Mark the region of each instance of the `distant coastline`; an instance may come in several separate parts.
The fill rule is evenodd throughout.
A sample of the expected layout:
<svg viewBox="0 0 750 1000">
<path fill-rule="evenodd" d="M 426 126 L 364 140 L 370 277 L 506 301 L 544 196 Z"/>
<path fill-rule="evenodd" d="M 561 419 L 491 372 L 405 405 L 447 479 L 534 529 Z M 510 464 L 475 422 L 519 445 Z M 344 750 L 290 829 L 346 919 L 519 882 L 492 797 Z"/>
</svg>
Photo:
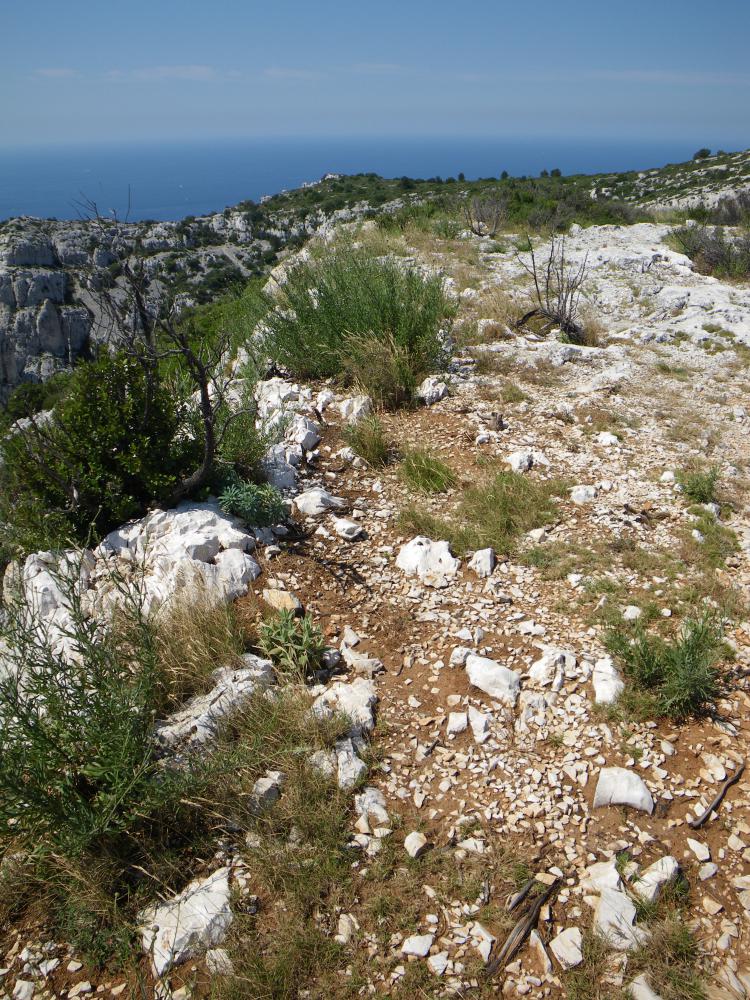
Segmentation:
<svg viewBox="0 0 750 1000">
<path fill-rule="evenodd" d="M 20 149 L 0 152 L 0 220 L 20 214 L 69 219 L 80 214 L 76 203 L 83 196 L 95 200 L 103 213 L 115 209 L 123 215 L 131 190 L 131 220 L 170 220 L 217 211 L 246 199 L 254 199 L 315 180 L 329 171 L 347 173 L 374 172 L 384 176 L 447 177 L 464 173 L 467 178 L 498 176 L 505 169 L 512 175 L 538 175 L 542 169 L 560 168 L 565 174 L 639 170 L 689 159 L 697 145 L 695 140 L 671 142 L 519 138 L 514 139 L 454 138 L 407 139 L 396 137 L 364 139 L 269 139 L 187 142 L 156 145 L 152 143 Z"/>
</svg>

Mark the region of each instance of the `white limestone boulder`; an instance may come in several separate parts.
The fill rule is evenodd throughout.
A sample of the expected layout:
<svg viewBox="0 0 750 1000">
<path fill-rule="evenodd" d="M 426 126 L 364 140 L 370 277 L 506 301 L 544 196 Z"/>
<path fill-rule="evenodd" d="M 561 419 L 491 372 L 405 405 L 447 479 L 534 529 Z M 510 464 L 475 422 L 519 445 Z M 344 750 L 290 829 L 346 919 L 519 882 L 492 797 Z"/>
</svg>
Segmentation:
<svg viewBox="0 0 750 1000">
<path fill-rule="evenodd" d="M 634 772 L 622 767 L 609 767 L 601 770 L 599 775 L 593 805 L 595 809 L 611 805 L 626 805 L 652 815 L 654 808 L 654 801 L 647 787 L 641 778 Z"/>
<path fill-rule="evenodd" d="M 594 690 L 596 704 L 613 704 L 624 690 L 624 683 L 611 657 L 606 656 L 596 660 L 592 674 L 592 682 Z"/>
<path fill-rule="evenodd" d="M 221 943 L 232 923 L 232 913 L 230 905 L 230 869 L 224 866 L 206 878 L 193 881 L 179 894 L 158 905 L 149 908 L 140 914 L 140 929 L 143 951 L 150 955 L 155 975 L 160 978 L 175 965 Z"/>
<path fill-rule="evenodd" d="M 516 704 L 520 690 L 521 682 L 520 675 L 494 660 L 473 653 L 467 657 L 465 666 L 470 683 L 495 699 L 512 707 Z"/>
<path fill-rule="evenodd" d="M 434 541 L 422 536 L 417 536 L 408 543 L 402 546 L 396 560 L 396 565 L 408 576 L 416 576 L 424 585 L 439 589 L 448 586 L 450 581 L 456 577 L 460 565 L 459 561 L 451 555 L 448 541 Z"/>
</svg>

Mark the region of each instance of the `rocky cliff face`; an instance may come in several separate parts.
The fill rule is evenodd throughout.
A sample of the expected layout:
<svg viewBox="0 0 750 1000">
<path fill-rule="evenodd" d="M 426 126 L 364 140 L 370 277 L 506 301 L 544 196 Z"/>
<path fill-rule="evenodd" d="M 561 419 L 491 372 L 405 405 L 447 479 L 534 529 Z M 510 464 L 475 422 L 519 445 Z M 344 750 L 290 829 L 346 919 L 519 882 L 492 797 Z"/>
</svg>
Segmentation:
<svg viewBox="0 0 750 1000">
<path fill-rule="evenodd" d="M 41 232 L 11 231 L 0 234 L 0 399 L 5 400 L 13 387 L 26 380 L 44 380 L 61 368 L 71 364 L 85 347 L 91 330 L 91 316 L 88 310 L 73 300 L 73 280 L 65 269 L 65 245 L 58 247 L 50 237 Z"/>
</svg>

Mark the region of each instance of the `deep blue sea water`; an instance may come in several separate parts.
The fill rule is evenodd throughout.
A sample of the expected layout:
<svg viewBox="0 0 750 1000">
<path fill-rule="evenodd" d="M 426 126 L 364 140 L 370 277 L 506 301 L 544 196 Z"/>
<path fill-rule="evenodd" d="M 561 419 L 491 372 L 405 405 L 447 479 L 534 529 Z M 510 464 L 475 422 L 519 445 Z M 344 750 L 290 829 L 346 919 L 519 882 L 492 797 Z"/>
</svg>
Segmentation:
<svg viewBox="0 0 750 1000">
<path fill-rule="evenodd" d="M 467 178 L 497 176 L 505 169 L 512 175 L 536 175 L 543 169 L 560 168 L 565 174 L 648 168 L 689 159 L 696 147 L 694 142 L 625 142 L 564 139 L 435 138 L 429 139 L 395 138 L 337 139 L 283 139 L 223 140 L 163 144 L 127 143 L 93 146 L 34 148 L 0 151 L 0 219 L 23 214 L 59 218 L 77 218 L 81 212 L 76 203 L 83 197 L 95 200 L 102 214 L 114 209 L 122 216 L 131 190 L 131 219 L 169 220 L 216 211 L 245 199 L 255 199 L 320 178 L 325 172 L 374 172 L 389 177 L 448 177 L 463 172 Z"/>
</svg>

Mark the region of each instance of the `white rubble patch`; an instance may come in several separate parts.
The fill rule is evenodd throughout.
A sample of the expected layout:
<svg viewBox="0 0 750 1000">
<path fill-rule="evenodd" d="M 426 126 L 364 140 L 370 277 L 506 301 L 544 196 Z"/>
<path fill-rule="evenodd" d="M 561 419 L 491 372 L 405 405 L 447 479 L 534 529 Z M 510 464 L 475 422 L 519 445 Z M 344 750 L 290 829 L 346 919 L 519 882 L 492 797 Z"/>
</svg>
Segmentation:
<svg viewBox="0 0 750 1000">
<path fill-rule="evenodd" d="M 599 776 L 593 804 L 594 808 L 598 808 L 611 805 L 625 805 L 645 812 L 649 814 L 653 813 L 654 803 L 652 796 L 642 779 L 636 773 L 621 767 L 610 767 L 601 769 Z"/>
<path fill-rule="evenodd" d="M 592 677 L 596 704 L 611 704 L 615 702 L 624 689 L 624 683 L 611 657 L 605 656 L 595 662 Z"/>
<path fill-rule="evenodd" d="M 580 505 L 588 504 L 596 498 L 598 492 L 596 487 L 592 485 L 580 485 L 573 487 L 570 491 L 570 497 L 573 503 Z"/>
<path fill-rule="evenodd" d="M 294 505 L 301 514 L 311 517 L 319 516 L 330 510 L 342 510 L 346 505 L 346 501 L 319 487 L 313 487 L 297 495 L 294 499 Z"/>
<path fill-rule="evenodd" d="M 448 718 L 446 733 L 448 735 L 458 735 L 466 731 L 468 727 L 468 716 L 466 712 L 450 712 Z"/>
<path fill-rule="evenodd" d="M 446 383 L 434 377 L 426 377 L 415 392 L 416 398 L 428 406 L 438 403 L 448 395 L 448 387 Z"/>
<path fill-rule="evenodd" d="M 402 546 L 396 560 L 396 566 L 409 576 L 417 576 L 422 583 L 436 589 L 445 588 L 458 572 L 460 562 L 451 555 L 448 541 L 434 542 L 430 539 L 422 536 L 417 536 L 408 543 Z"/>
<path fill-rule="evenodd" d="M 520 677 L 518 673 L 489 658 L 472 654 L 467 657 L 466 664 L 466 670 L 471 684 L 498 700 L 512 707 L 515 706 L 520 690 Z"/>
<path fill-rule="evenodd" d="M 564 970 L 570 969 L 580 965 L 583 960 L 582 947 L 582 932 L 577 926 L 563 929 L 550 943 L 549 947 L 553 954 Z"/>
<path fill-rule="evenodd" d="M 249 583 L 260 575 L 260 567 L 248 553 L 255 548 L 254 538 L 243 527 L 239 520 L 223 513 L 214 503 L 184 503 L 173 509 L 165 511 L 158 510 L 137 521 L 111 532 L 93 553 L 99 561 L 114 557 L 122 564 L 142 569 L 146 611 L 167 602 L 177 593 L 191 587 L 204 587 L 208 593 L 227 601 L 246 594 Z M 104 567 L 100 577 L 103 584 L 100 590 L 111 592 L 115 588 Z"/>
<path fill-rule="evenodd" d="M 540 659 L 533 663 L 529 670 L 529 679 L 536 687 L 549 687 L 554 691 L 561 691 L 564 682 L 566 658 L 564 653 L 556 650 L 547 650 Z"/>
<path fill-rule="evenodd" d="M 362 525 L 349 519 L 334 517 L 332 523 L 333 529 L 337 535 L 347 541 L 355 541 L 364 537 L 365 531 Z"/>
<path fill-rule="evenodd" d="M 674 884 L 678 877 L 680 869 L 677 859 L 672 856 L 668 855 L 656 861 L 641 873 L 632 885 L 633 892 L 641 898 L 649 902 L 655 902 L 665 887 Z"/>
<path fill-rule="evenodd" d="M 321 440 L 318 425 L 309 418 L 302 415 L 296 415 L 292 420 L 285 433 L 285 440 L 291 444 L 301 447 L 303 451 L 312 451 Z"/>
<path fill-rule="evenodd" d="M 148 908 L 139 915 L 143 951 L 150 954 L 155 974 L 160 978 L 173 966 L 205 950 L 222 942 L 232 922 L 230 903 L 230 869 L 224 866 L 205 879 L 192 881 L 182 892 L 161 904 Z"/>
<path fill-rule="evenodd" d="M 365 394 L 343 399 L 339 404 L 339 408 L 342 418 L 348 423 L 355 424 L 364 418 L 371 415 L 373 411 L 373 403 L 371 398 Z"/>
<path fill-rule="evenodd" d="M 227 667 L 218 669 L 213 675 L 214 686 L 207 694 L 194 696 L 180 709 L 156 725 L 156 736 L 159 743 L 165 748 L 182 751 L 194 749 L 214 740 L 219 724 L 231 714 L 237 711 L 256 693 L 267 689 L 275 681 L 271 662 L 249 653 L 242 657 L 244 666 L 240 668 Z"/>
<path fill-rule="evenodd" d="M 663 1000 L 648 984 L 646 974 L 642 973 L 637 977 L 627 986 L 627 990 L 633 1000 Z"/>
<path fill-rule="evenodd" d="M 490 717 L 485 713 L 480 711 L 473 706 L 469 706 L 468 713 L 468 720 L 476 743 L 483 744 L 489 738 L 490 732 Z"/>
</svg>

